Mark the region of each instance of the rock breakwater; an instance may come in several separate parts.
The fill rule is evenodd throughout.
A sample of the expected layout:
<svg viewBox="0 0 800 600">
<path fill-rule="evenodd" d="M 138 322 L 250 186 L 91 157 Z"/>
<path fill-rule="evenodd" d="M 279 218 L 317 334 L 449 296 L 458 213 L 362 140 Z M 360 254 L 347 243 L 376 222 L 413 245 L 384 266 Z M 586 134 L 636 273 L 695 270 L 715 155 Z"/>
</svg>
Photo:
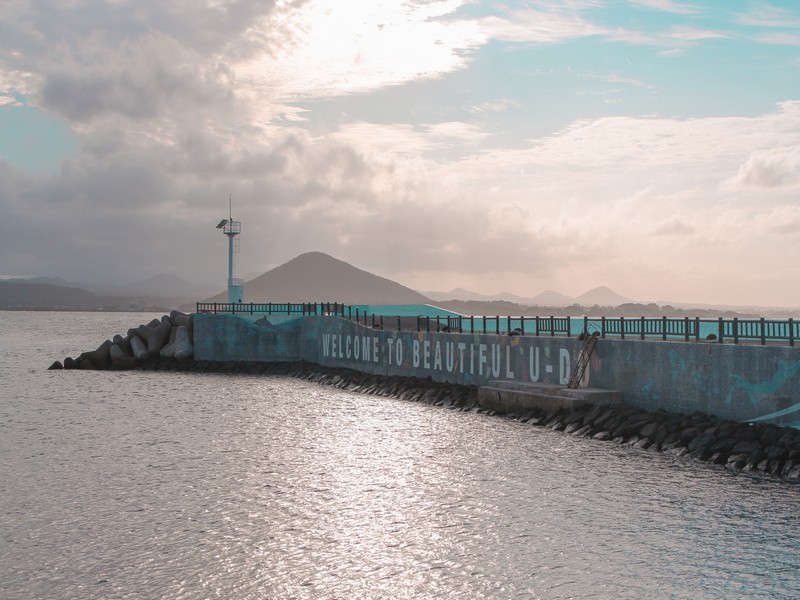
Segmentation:
<svg viewBox="0 0 800 600">
<path fill-rule="evenodd" d="M 124 370 L 137 368 L 147 361 L 157 357 L 165 358 L 188 359 L 193 357 L 192 328 L 192 315 L 173 310 L 170 314 L 128 330 L 125 336 L 118 334 L 110 340 L 106 340 L 95 350 L 81 353 L 77 358 L 68 357 L 62 362 L 56 361 L 49 368 L 54 369 Z"/>
</svg>

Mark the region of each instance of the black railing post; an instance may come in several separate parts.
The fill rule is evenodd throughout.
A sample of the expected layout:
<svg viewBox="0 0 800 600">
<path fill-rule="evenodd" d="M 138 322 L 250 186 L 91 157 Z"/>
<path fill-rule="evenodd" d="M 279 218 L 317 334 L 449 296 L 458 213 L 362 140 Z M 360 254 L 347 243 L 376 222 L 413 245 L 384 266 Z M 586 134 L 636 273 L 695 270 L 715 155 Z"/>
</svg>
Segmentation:
<svg viewBox="0 0 800 600">
<path fill-rule="evenodd" d="M 538 336 L 540 335 L 540 319 L 538 315 L 535 318 L 535 335 Z"/>
<path fill-rule="evenodd" d="M 724 321 L 722 317 L 719 317 L 718 322 L 718 343 L 723 343 L 724 333 Z"/>
<path fill-rule="evenodd" d="M 567 337 L 571 337 L 571 318 L 569 315 L 566 317 L 567 331 Z"/>
<path fill-rule="evenodd" d="M 380 330 L 384 330 L 383 315 L 380 315 Z"/>
<path fill-rule="evenodd" d="M 695 335 L 696 341 L 700 341 L 700 317 L 695 317 Z"/>
<path fill-rule="evenodd" d="M 496 318 L 496 334 L 499 335 L 500 331 L 500 316 L 498 315 L 494 318 Z"/>
<path fill-rule="evenodd" d="M 482 333 L 485 334 L 486 332 L 486 316 L 484 315 L 482 316 L 483 324 Z"/>
<path fill-rule="evenodd" d="M 734 316 L 732 323 L 734 344 L 738 344 L 739 336 L 738 318 Z"/>
<path fill-rule="evenodd" d="M 399 315 L 397 317 L 397 328 L 398 332 L 401 331 L 401 319 Z"/>
<path fill-rule="evenodd" d="M 586 336 L 588 333 L 588 316 L 585 315 L 583 319 L 583 332 Z"/>
<path fill-rule="evenodd" d="M 789 318 L 788 321 L 789 332 L 788 337 L 790 346 L 794 346 L 795 344 L 794 329 L 794 323 L 792 318 Z"/>
<path fill-rule="evenodd" d="M 620 322 L 620 331 L 621 339 L 625 339 L 625 323 L 624 316 L 620 316 L 619 320 Z"/>
<path fill-rule="evenodd" d="M 470 334 L 473 334 L 474 332 L 474 315 L 470 315 Z"/>
<path fill-rule="evenodd" d="M 426 316 L 426 332 L 430 332 L 430 316 Z"/>
<path fill-rule="evenodd" d="M 602 315 L 601 320 L 601 338 L 605 340 L 606 334 L 606 317 Z"/>
<path fill-rule="evenodd" d="M 666 315 L 662 317 L 662 341 L 666 341 L 667 340 L 668 320 L 666 316 Z"/>
<path fill-rule="evenodd" d="M 684 319 L 684 339 L 687 343 L 689 340 L 689 335 L 690 337 L 689 328 L 689 318 L 687 315 Z"/>
<path fill-rule="evenodd" d="M 765 318 L 761 317 L 760 321 L 761 345 L 765 345 L 766 343 L 765 322 Z"/>
</svg>

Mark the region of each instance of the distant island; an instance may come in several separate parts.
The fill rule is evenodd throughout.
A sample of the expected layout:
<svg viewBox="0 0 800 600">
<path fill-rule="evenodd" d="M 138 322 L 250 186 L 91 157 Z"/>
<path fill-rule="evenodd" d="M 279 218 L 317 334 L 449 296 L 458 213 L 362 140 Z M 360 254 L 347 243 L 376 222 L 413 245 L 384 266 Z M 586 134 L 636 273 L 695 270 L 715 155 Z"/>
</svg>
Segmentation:
<svg viewBox="0 0 800 600">
<path fill-rule="evenodd" d="M 458 288 L 449 292 L 419 292 L 391 280 L 365 271 L 321 252 L 310 252 L 301 255 L 245 283 L 245 298 L 247 302 L 338 302 L 348 304 L 430 304 L 466 315 L 559 316 L 692 317 L 711 318 L 756 317 L 787 318 L 792 311 L 784 308 L 744 309 L 736 307 L 696 307 L 634 302 L 606 287 L 598 287 L 574 298 L 549 290 L 533 298 L 525 298 L 508 293 L 486 296 Z M 226 293 L 208 294 L 208 286 L 193 286 L 176 276 L 158 275 L 147 280 L 112 289 L 88 290 L 78 285 L 51 278 L 13 279 L 0 280 L 0 310 L 127 311 L 164 311 L 176 308 L 189 312 L 194 311 L 196 302 L 226 302 Z"/>
</svg>

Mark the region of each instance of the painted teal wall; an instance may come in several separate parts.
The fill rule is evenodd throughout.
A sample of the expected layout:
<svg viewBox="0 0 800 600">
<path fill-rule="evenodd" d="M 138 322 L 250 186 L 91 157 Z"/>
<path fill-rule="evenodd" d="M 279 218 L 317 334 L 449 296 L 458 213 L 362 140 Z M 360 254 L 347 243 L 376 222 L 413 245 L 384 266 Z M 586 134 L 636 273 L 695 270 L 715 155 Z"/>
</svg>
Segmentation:
<svg viewBox="0 0 800 600">
<path fill-rule="evenodd" d="M 582 345 L 577 338 L 381 331 L 335 317 L 260 317 L 213 315 L 195 315 L 195 359 L 222 361 L 251 360 L 260 361 L 305 360 L 327 366 L 349 368 L 376 374 L 428 377 L 436 381 L 481 385 L 493 379 L 566 384 Z M 741 421 L 765 421 L 800 427 L 800 348 L 784 346 L 731 345 L 702 342 L 676 342 L 600 339 L 583 383 L 591 386 L 622 391 L 626 403 L 643 409 L 682 412 L 699 411 Z"/>
</svg>

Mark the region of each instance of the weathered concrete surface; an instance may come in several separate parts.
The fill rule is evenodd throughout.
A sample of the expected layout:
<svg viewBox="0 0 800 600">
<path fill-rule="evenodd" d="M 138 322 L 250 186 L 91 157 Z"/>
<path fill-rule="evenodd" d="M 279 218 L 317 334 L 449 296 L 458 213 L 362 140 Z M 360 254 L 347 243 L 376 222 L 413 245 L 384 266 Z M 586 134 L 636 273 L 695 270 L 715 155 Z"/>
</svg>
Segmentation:
<svg viewBox="0 0 800 600">
<path fill-rule="evenodd" d="M 195 315 L 195 356 L 201 361 L 260 360 L 279 361 L 300 359 L 329 367 L 348 368 L 371 374 L 429 378 L 434 381 L 482 386 L 496 380 L 523 383 L 541 383 L 565 386 L 581 350 L 581 342 L 573 338 L 378 330 L 335 317 L 252 317 L 216 315 Z M 589 364 L 583 386 L 619 390 L 626 404 L 644 410 L 661 410 L 679 413 L 699 412 L 739 421 L 758 421 L 800 427 L 800 347 L 778 346 L 740 346 L 703 342 L 672 342 L 629 340 L 600 340 Z"/>
<path fill-rule="evenodd" d="M 228 361 L 292 361 L 303 360 L 302 345 L 301 341 L 303 334 L 301 328 L 304 318 L 274 316 L 254 318 L 243 315 L 218 315 L 196 314 L 193 319 L 194 343 L 194 356 L 195 360 Z"/>
<path fill-rule="evenodd" d="M 550 384 L 526 383 L 507 381 L 491 381 L 486 385 L 478 388 L 478 402 L 481 407 L 503 413 L 524 413 L 531 410 L 547 411 L 556 410 L 574 410 L 587 405 L 618 405 L 623 403 L 622 395 L 619 391 L 594 388 L 580 388 L 574 389 Z"/>
</svg>

